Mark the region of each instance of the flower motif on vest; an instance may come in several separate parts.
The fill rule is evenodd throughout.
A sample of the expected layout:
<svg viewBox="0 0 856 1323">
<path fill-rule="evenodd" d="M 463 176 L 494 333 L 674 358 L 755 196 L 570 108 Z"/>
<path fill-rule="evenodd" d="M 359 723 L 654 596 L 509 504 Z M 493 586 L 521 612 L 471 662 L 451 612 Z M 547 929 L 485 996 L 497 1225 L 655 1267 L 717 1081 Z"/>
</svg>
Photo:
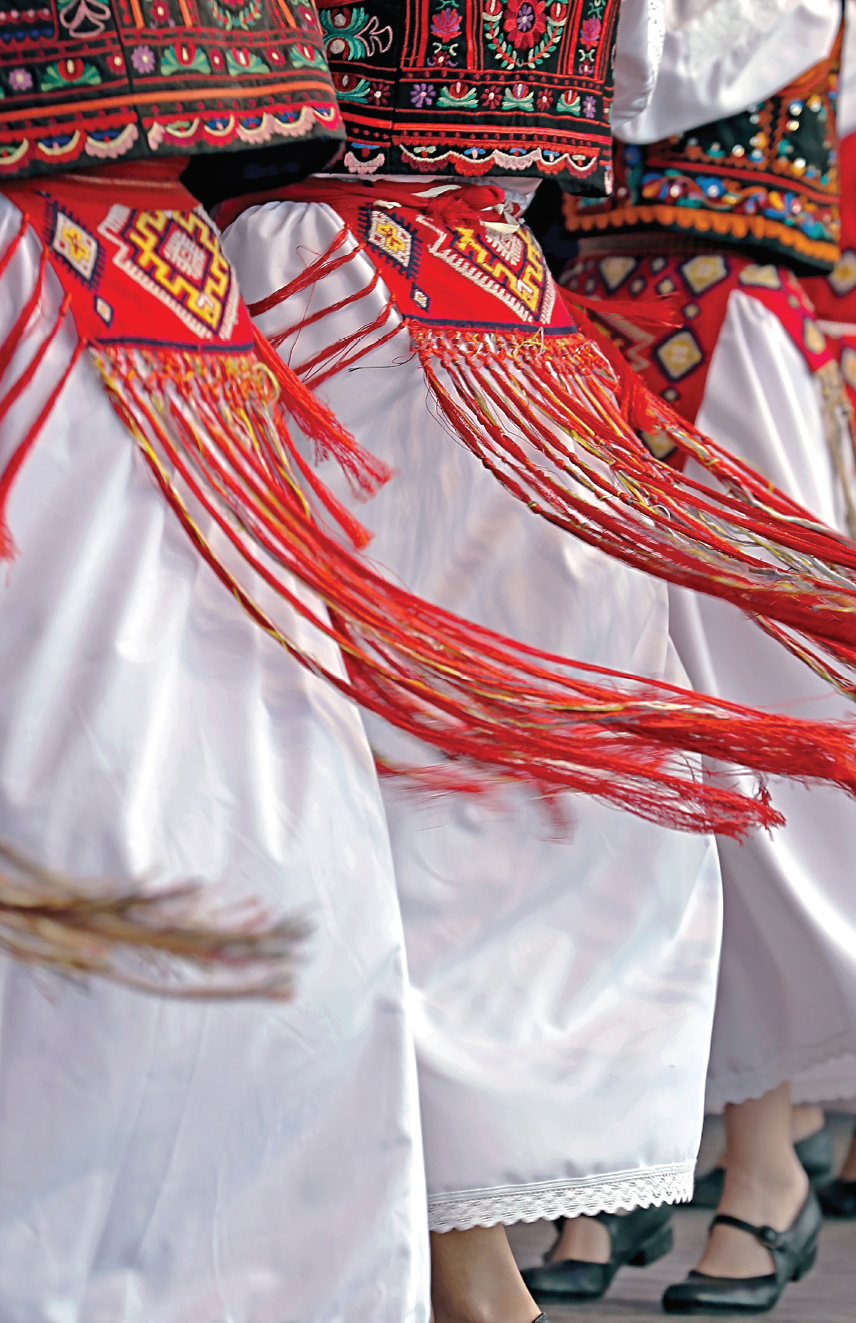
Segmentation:
<svg viewBox="0 0 856 1323">
<path fill-rule="evenodd" d="M 76 164 L 95 165 L 127 158 L 189 154 L 264 146 L 300 138 L 341 138 L 341 121 L 324 54 L 324 43 L 314 6 L 294 0 L 50 0 L 33 9 L 16 8 L 7 0 L 0 1 L 0 180 L 65 170 Z"/>
<path fill-rule="evenodd" d="M 612 174 L 609 117 L 612 94 L 611 55 L 618 10 L 618 0 L 366 0 L 363 4 L 346 5 L 320 0 L 319 13 L 349 140 L 340 169 L 355 175 L 422 173 L 476 176 L 495 174 L 551 175 L 570 191 L 601 197 L 610 191 Z"/>
</svg>

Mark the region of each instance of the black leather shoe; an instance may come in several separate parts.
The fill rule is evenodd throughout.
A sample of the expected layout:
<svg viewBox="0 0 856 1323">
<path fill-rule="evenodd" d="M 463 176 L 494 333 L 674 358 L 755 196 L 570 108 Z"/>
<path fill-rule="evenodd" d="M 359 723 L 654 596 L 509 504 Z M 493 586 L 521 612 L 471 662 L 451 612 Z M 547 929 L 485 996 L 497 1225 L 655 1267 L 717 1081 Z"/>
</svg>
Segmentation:
<svg viewBox="0 0 856 1323">
<path fill-rule="evenodd" d="M 759 1313 L 768 1311 L 776 1305 L 787 1283 L 801 1279 L 814 1265 L 822 1219 L 817 1197 L 811 1191 L 791 1226 L 784 1233 L 767 1226 L 758 1227 L 729 1215 L 716 1215 L 711 1225 L 721 1224 L 735 1227 L 752 1235 L 771 1253 L 774 1263 L 774 1271 L 767 1275 L 745 1278 L 720 1278 L 694 1271 L 682 1282 L 669 1287 L 663 1296 L 663 1308 L 667 1312 L 686 1314 Z"/>
<path fill-rule="evenodd" d="M 825 1216 L 835 1218 L 852 1219 L 856 1218 L 856 1180 L 845 1180 L 839 1178 L 828 1185 L 818 1190 L 818 1199 L 822 1210 Z"/>
<path fill-rule="evenodd" d="M 556 1245 L 546 1254 L 543 1266 L 525 1270 L 522 1274 L 528 1288 L 538 1302 L 596 1300 L 605 1294 L 619 1269 L 626 1265 L 645 1266 L 659 1259 L 671 1250 L 673 1242 L 670 1206 L 634 1210 L 626 1214 L 601 1212 L 597 1218 L 609 1231 L 612 1251 L 610 1260 L 605 1263 L 571 1260 L 551 1261 Z M 555 1224 L 560 1238 L 565 1219 L 560 1218 Z"/>
<path fill-rule="evenodd" d="M 834 1159 L 831 1134 L 827 1126 L 795 1144 L 794 1150 L 808 1176 L 811 1187 L 817 1189 L 830 1181 L 834 1168 Z M 691 1206 L 714 1209 L 718 1207 L 722 1197 L 724 1181 L 724 1168 L 717 1166 L 696 1181 Z"/>
</svg>

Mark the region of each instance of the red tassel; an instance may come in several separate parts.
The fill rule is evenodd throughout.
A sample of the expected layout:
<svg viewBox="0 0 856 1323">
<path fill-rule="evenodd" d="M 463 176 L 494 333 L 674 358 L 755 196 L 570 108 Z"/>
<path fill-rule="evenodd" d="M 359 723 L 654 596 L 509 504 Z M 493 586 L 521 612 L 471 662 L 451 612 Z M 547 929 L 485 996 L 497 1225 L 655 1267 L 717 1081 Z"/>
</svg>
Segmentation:
<svg viewBox="0 0 856 1323">
<path fill-rule="evenodd" d="M 206 561 L 251 617 L 303 665 L 373 712 L 446 754 L 444 765 L 410 772 L 430 788 L 482 788 L 494 781 L 522 781 L 548 799 L 569 790 L 590 794 L 660 823 L 688 830 L 715 830 L 739 836 L 751 827 L 781 822 L 763 790 L 753 799 L 712 780 L 682 756 L 684 750 L 800 778 L 830 780 L 856 793 L 854 727 L 839 723 L 811 723 L 756 712 L 659 684 L 571 662 L 515 643 L 423 602 L 372 571 L 314 523 L 290 471 L 295 450 L 251 360 L 187 356 L 170 350 L 130 352 L 102 345 L 94 353 L 115 406 L 139 442 L 169 503 Z M 252 594 L 257 580 L 269 585 L 280 598 L 338 644 L 347 662 L 348 678 L 328 670 L 284 633 Z M 203 535 L 187 501 L 195 501 L 238 551 L 248 574 L 228 567 Z M 291 575 L 312 589 L 329 606 L 329 622 L 319 618 L 289 587 Z"/>
</svg>

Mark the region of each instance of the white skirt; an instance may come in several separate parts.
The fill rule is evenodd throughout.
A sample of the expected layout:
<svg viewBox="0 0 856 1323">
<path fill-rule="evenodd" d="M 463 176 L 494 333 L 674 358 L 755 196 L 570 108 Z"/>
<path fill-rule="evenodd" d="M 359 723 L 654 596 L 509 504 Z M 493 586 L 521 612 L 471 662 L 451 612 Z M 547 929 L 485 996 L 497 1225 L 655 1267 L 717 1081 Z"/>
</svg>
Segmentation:
<svg viewBox="0 0 856 1323">
<path fill-rule="evenodd" d="M 722 838 L 719 843 L 724 889 L 723 951 L 708 1083 L 709 1109 L 759 1096 L 790 1079 L 796 1102 L 856 1097 L 856 892 L 852 883 L 856 840 L 856 804 L 840 790 L 776 783 L 773 796 L 788 824 L 770 836 L 759 834 L 743 845 Z M 827 443 L 818 394 L 808 367 L 775 315 L 750 296 L 734 291 L 713 358 L 697 426 L 827 522 L 843 528 L 843 508 Z M 694 687 L 729 699 L 813 719 L 853 717 L 854 709 L 734 608 L 678 589 L 672 591 L 672 633 Z"/>
<path fill-rule="evenodd" d="M 491 806 L 450 795 L 425 803 L 384 786 L 410 966 L 432 1228 L 440 1231 L 688 1198 L 699 1137 L 719 944 L 720 888 L 714 841 L 662 829 L 582 797 L 567 798 L 573 826 L 564 834 L 522 790 Z M 320 393 L 360 442 L 394 467 L 398 476 L 372 501 L 354 510 L 377 534 L 367 553 L 384 571 L 430 601 L 523 641 L 589 662 L 674 680 L 682 677 L 669 643 L 667 593 L 662 586 L 551 527 L 509 496 L 441 422 L 404 327 L 396 337 L 323 386 Z M 227 229 L 224 244 L 251 302 L 278 290 L 330 245 L 342 222 L 327 205 L 282 202 L 251 209 Z M 366 286 L 374 268 L 361 256 L 259 320 L 270 335 Z M 389 295 L 381 283 L 372 294 L 309 327 L 281 350 L 297 364 L 378 316 Z M 370 738 L 389 756 L 425 761 L 425 754 L 378 722 L 369 722 Z M 333 465 L 326 466 L 323 477 L 347 495 Z M 461 280 L 462 307 L 469 287 Z"/>
<path fill-rule="evenodd" d="M 162 498 L 86 356 L 74 371 L 13 487 L 7 517 L 20 554 L 0 580 L 0 833 L 36 858 L 79 875 L 202 879 L 228 893 L 261 895 L 274 909 L 306 913 L 314 928 L 294 1002 L 191 1005 L 159 1000 L 95 981 L 87 990 L 8 962 L 0 963 L 0 1311 L 3 1323 L 322 1323 L 428 1323 L 427 1227 L 414 1055 L 406 1007 L 403 947 L 387 832 L 370 753 L 357 709 L 296 665 L 254 625 L 199 557 Z M 40 408 L 72 342 L 66 328 L 0 434 L 0 470 Z M 7 335 L 36 277 L 36 243 L 27 241 L 0 284 L 0 340 Z M 308 624 L 261 595 L 287 629 L 337 667 L 336 651 Z M 19 212 L 0 197 L 0 252 L 18 228 Z M 34 351 L 32 336 L 15 357 L 7 385 Z"/>
</svg>

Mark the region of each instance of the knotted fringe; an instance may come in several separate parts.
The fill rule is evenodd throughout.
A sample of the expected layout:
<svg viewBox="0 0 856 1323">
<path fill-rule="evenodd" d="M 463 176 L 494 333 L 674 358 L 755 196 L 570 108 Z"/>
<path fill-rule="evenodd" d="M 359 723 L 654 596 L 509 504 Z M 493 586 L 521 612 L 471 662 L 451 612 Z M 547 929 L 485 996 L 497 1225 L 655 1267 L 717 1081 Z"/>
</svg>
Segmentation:
<svg viewBox="0 0 856 1323">
<path fill-rule="evenodd" d="M 711 780 L 687 753 L 738 763 L 757 771 L 832 782 L 856 794 L 855 730 L 848 724 L 807 722 L 757 712 L 676 688 L 568 661 L 513 642 L 421 601 L 378 575 L 315 521 L 301 486 L 309 471 L 289 437 L 283 408 L 292 408 L 323 450 L 355 459 L 358 473 L 367 474 L 355 445 L 261 340 L 258 353 L 200 353 L 168 347 L 88 346 L 113 404 L 137 442 L 169 504 L 206 561 L 254 621 L 303 666 L 391 724 L 437 748 L 448 761 L 410 773 L 428 788 L 479 791 L 497 782 L 523 782 L 549 798 L 565 791 L 584 792 L 662 824 L 692 831 L 714 830 L 733 835 L 782 822 L 762 786 L 754 798 Z M 18 342 L 37 330 L 46 337 L 20 376 L 1 394 L 0 416 L 22 395 L 65 320 L 65 303 L 45 333 L 39 320 L 47 316 L 43 267 L 33 296 L 2 350 L 1 364 L 10 369 Z M 339 646 L 347 664 L 347 677 L 327 667 L 283 631 L 255 596 L 259 582 Z M 78 342 L 32 429 L 18 447 L 0 480 L 4 501 L 26 454 L 58 398 L 83 347 Z M 330 609 L 321 619 L 293 586 L 294 579 L 310 588 Z M 203 530 L 211 520 L 216 531 L 219 553 Z M 323 500 L 324 488 L 313 474 L 313 491 Z M 327 510 L 345 515 L 329 496 Z"/>
<path fill-rule="evenodd" d="M 822 675 L 852 696 L 856 689 L 856 548 L 668 410 L 609 346 L 614 372 L 588 336 L 532 334 L 524 329 L 474 331 L 413 324 L 409 326 L 431 389 L 452 430 L 513 495 L 545 518 L 622 561 L 662 579 L 728 600 L 748 613 L 767 619 L 775 636 Z M 639 433 L 658 434 L 698 461 L 726 490 L 713 489 L 655 460 Z"/>
<path fill-rule="evenodd" d="M 763 788 L 754 799 L 711 781 L 683 751 L 744 764 L 757 771 L 828 780 L 856 793 L 854 728 L 844 723 L 811 723 L 763 714 L 659 684 L 572 662 L 519 645 L 423 602 L 372 571 L 315 522 L 295 478 L 296 450 L 287 433 L 278 382 L 259 360 L 99 346 L 92 350 L 114 404 L 140 444 L 158 483 L 200 553 L 253 619 L 297 661 L 367 709 L 438 749 L 454 763 L 425 770 L 423 783 L 436 789 L 481 789 L 493 779 L 523 781 L 547 796 L 568 790 L 588 793 L 666 826 L 739 835 L 756 826 L 781 822 Z M 254 597 L 255 576 L 338 645 L 347 661 L 347 679 L 327 668 L 286 634 Z M 239 552 L 238 569 L 230 568 L 201 529 L 203 511 Z M 290 586 L 290 575 L 314 591 L 329 608 L 329 620 L 319 619 Z M 288 383 L 291 371 L 282 364 L 277 378 Z"/>
<path fill-rule="evenodd" d="M 729 601 L 754 618 L 761 627 L 847 697 L 856 698 L 856 544 L 828 527 L 668 408 L 631 369 L 613 342 L 581 310 L 593 302 L 560 288 L 584 333 L 563 333 L 517 326 L 495 328 L 440 325 L 404 318 L 431 390 L 455 438 L 464 442 L 506 489 L 536 513 L 618 559 L 662 579 Z M 401 332 L 403 321 L 390 298 L 378 318 L 294 369 L 315 388 Z M 293 281 L 250 308 L 254 317 L 284 302 L 364 251 L 365 245 L 344 225 L 328 249 Z M 718 484 L 710 487 L 658 461 L 643 438 L 662 454 L 674 450 L 697 461 Z M 333 309 L 329 308 L 276 333 L 278 345 Z M 374 281 L 342 302 L 356 302 L 374 287 Z M 665 305 L 656 309 L 657 321 L 669 322 Z"/>
</svg>

